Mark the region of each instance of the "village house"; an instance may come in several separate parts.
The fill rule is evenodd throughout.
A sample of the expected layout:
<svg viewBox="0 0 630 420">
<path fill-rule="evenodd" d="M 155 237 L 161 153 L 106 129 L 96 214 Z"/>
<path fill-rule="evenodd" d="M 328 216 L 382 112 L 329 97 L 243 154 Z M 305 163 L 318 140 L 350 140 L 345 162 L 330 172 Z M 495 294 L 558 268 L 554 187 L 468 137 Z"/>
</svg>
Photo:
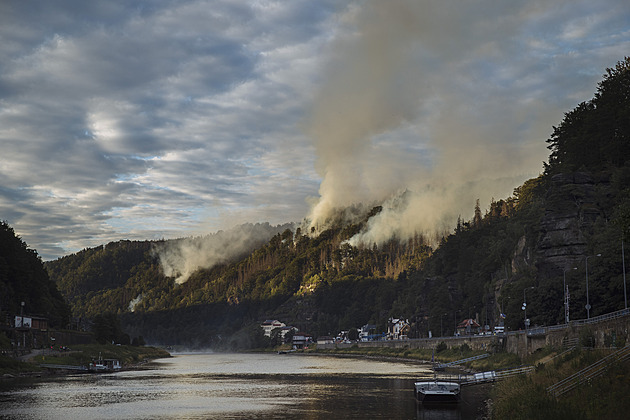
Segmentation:
<svg viewBox="0 0 630 420">
<path fill-rule="evenodd" d="M 261 326 L 264 331 L 264 336 L 271 337 L 273 331 L 277 329 L 281 339 L 284 343 L 286 335 L 291 331 L 296 332 L 298 331 L 297 327 L 289 326 L 277 320 L 265 320 Z"/>
<path fill-rule="evenodd" d="M 480 326 L 474 319 L 470 318 L 464 320 L 458 324 L 457 329 L 457 335 L 473 335 L 479 333 Z"/>
<path fill-rule="evenodd" d="M 375 339 L 375 337 L 374 333 L 376 329 L 376 325 L 370 324 L 366 324 L 360 328 L 359 335 L 359 340 L 362 341 L 371 341 Z"/>
<path fill-rule="evenodd" d="M 307 348 L 309 344 L 313 342 L 312 336 L 309 334 L 302 332 L 297 331 L 299 332 L 295 332 L 293 337 L 292 344 L 294 349 L 302 349 Z"/>
<path fill-rule="evenodd" d="M 333 344 L 335 343 L 335 339 L 333 337 L 327 336 L 319 336 L 317 339 L 317 343 L 318 345 Z"/>
<path fill-rule="evenodd" d="M 403 340 L 407 339 L 411 328 L 408 320 L 401 319 L 397 318 L 390 318 L 388 321 L 388 340 Z"/>
<path fill-rule="evenodd" d="M 283 323 L 277 320 L 266 320 L 261 324 L 261 328 L 263 328 L 265 337 L 270 337 L 273 330 L 273 329 L 286 327 L 286 324 Z"/>
</svg>

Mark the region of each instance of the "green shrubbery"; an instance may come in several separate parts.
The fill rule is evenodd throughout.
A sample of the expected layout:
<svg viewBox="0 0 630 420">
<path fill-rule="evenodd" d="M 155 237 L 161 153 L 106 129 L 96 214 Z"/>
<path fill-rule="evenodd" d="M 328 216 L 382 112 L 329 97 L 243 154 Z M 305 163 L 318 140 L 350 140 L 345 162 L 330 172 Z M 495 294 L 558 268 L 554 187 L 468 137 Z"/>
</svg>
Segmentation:
<svg viewBox="0 0 630 420">
<path fill-rule="evenodd" d="M 555 352 L 551 351 L 532 356 L 529 362 L 537 366 L 536 371 L 526 376 L 519 376 L 498 382 L 491 392 L 492 404 L 492 418 L 498 419 L 509 418 L 513 420 L 528 419 L 625 419 L 630 411 L 630 402 L 627 397 L 630 387 L 630 366 L 626 363 L 614 365 L 601 376 L 585 383 L 577 388 L 556 399 L 547 393 L 546 388 L 610 354 L 610 350 L 588 350 L 579 348 L 555 358 Z"/>
</svg>

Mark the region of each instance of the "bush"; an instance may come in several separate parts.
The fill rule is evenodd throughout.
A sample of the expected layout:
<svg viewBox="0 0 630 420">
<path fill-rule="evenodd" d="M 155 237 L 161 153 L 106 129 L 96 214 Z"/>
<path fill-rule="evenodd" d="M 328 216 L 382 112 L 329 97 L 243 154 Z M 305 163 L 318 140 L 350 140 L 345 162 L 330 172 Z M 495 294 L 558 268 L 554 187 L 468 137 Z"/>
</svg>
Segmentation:
<svg viewBox="0 0 630 420">
<path fill-rule="evenodd" d="M 589 347 L 591 348 L 595 346 L 595 336 L 591 328 L 585 328 L 580 331 L 579 343 L 580 342 L 581 347 Z"/>
</svg>

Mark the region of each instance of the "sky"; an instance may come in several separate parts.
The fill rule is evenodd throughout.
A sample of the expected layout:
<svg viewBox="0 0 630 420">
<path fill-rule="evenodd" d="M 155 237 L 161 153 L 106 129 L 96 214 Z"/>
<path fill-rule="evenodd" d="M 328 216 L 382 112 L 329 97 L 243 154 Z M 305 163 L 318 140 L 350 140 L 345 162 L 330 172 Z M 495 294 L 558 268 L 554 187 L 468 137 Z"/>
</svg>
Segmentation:
<svg viewBox="0 0 630 420">
<path fill-rule="evenodd" d="M 111 241 L 173 238 L 211 233 L 245 223 L 305 222 L 312 227 L 323 226 L 338 207 L 383 203 L 384 210 L 354 242 L 376 242 L 420 231 L 427 233 L 447 229 L 458 216 L 470 219 L 477 198 L 485 209 L 492 199 L 506 198 L 525 180 L 538 175 L 548 155 L 545 141 L 566 112 L 592 97 L 605 70 L 630 53 L 630 8 L 626 0 L 436 1 L 421 0 L 271 1 L 27 1 L 0 2 L 0 215 L 45 261 Z"/>
</svg>

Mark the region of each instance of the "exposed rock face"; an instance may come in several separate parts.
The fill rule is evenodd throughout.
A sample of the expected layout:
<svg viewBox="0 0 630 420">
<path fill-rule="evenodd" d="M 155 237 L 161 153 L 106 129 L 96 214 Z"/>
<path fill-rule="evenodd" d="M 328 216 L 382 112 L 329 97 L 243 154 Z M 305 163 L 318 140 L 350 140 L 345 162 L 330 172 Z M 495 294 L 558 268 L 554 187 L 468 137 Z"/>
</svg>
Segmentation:
<svg viewBox="0 0 630 420">
<path fill-rule="evenodd" d="M 584 233 L 590 229 L 601 212 L 597 205 L 597 195 L 595 182 L 590 174 L 581 172 L 567 174 L 559 174 L 552 177 L 551 184 L 546 197 L 546 209 L 541 224 L 541 233 L 537 244 L 538 262 L 539 268 L 546 267 L 566 268 L 577 263 L 587 251 L 587 243 Z"/>
<path fill-rule="evenodd" d="M 519 269 L 523 269 L 529 266 L 531 262 L 531 255 L 530 248 L 526 247 L 526 236 L 522 236 L 519 240 L 516 248 L 513 254 L 511 266 L 512 273 L 516 273 Z"/>
</svg>

